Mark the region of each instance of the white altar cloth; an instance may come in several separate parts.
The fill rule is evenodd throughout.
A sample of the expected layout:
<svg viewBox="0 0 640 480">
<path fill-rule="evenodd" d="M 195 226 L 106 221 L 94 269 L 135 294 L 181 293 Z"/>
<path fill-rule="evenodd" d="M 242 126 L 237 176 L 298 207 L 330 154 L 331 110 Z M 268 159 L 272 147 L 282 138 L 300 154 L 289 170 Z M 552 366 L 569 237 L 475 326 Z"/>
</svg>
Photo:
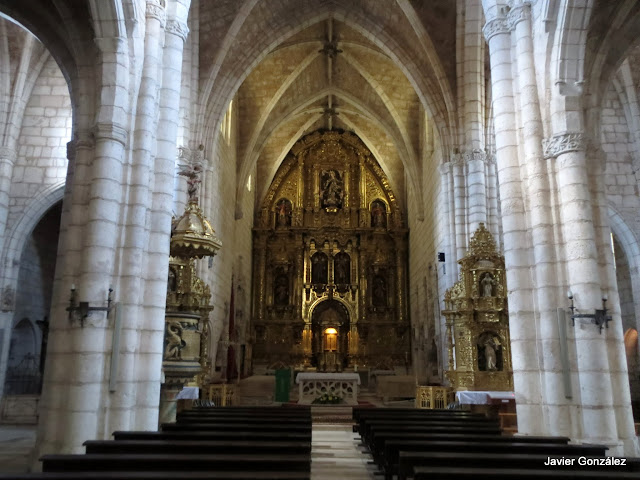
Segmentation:
<svg viewBox="0 0 640 480">
<path fill-rule="evenodd" d="M 356 381 L 357 384 L 360 385 L 360 375 L 357 373 L 328 373 L 302 372 L 297 374 L 296 379 L 296 383 L 299 384 L 306 380 L 316 380 L 325 381 L 329 380 L 338 381 Z"/>
<path fill-rule="evenodd" d="M 185 399 L 189 399 L 194 400 L 199 399 L 199 387 L 183 387 L 183 389 L 179 392 L 175 398 L 176 400 Z"/>
<path fill-rule="evenodd" d="M 461 404 L 487 405 L 491 403 L 491 400 L 498 400 L 503 402 L 507 402 L 510 400 L 515 400 L 515 392 L 493 391 L 458 391 L 456 394 L 456 401 Z"/>
</svg>

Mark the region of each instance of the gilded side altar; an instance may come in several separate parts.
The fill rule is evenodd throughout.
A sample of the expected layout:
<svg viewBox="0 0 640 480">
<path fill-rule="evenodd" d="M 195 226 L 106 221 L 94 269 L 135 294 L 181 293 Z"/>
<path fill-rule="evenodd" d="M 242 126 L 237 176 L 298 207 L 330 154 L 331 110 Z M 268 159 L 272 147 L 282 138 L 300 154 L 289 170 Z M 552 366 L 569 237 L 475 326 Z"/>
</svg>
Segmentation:
<svg viewBox="0 0 640 480">
<path fill-rule="evenodd" d="M 468 254 L 457 262 L 461 265 L 459 280 L 446 292 L 444 296 L 446 325 L 449 359 L 449 369 L 446 374 L 454 390 L 512 391 L 513 387 L 506 280 L 504 258 L 497 251 L 494 238 L 481 222 L 479 227 L 472 237 Z"/>
<path fill-rule="evenodd" d="M 405 366 L 410 352 L 406 294 L 407 270 L 407 233 L 400 203 L 391 189 L 387 177 L 364 144 L 354 134 L 329 131 L 310 134 L 295 144 L 277 172 L 255 217 L 254 248 L 253 365 L 270 368 L 277 365 L 336 372 L 355 367 L 391 368 L 395 365 Z"/>
</svg>

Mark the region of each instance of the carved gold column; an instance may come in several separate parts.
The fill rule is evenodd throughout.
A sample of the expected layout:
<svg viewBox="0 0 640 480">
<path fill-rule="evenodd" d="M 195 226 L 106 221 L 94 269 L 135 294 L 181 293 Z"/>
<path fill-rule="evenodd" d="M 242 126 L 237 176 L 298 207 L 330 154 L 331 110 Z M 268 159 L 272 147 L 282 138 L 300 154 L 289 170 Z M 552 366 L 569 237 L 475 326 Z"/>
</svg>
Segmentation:
<svg viewBox="0 0 640 480">
<path fill-rule="evenodd" d="M 397 238 L 395 239 L 396 253 L 396 279 L 397 283 L 396 290 L 398 321 L 400 323 L 404 323 L 406 315 L 405 316 L 404 294 L 403 296 L 404 288 L 404 269 L 405 261 L 404 263 L 405 253 L 403 243 Z"/>
<path fill-rule="evenodd" d="M 266 303 L 266 238 L 260 236 L 256 243 L 257 247 L 255 253 L 257 261 L 256 278 L 256 289 L 257 295 L 256 299 L 257 307 L 257 322 L 264 322 L 264 310 Z"/>
</svg>

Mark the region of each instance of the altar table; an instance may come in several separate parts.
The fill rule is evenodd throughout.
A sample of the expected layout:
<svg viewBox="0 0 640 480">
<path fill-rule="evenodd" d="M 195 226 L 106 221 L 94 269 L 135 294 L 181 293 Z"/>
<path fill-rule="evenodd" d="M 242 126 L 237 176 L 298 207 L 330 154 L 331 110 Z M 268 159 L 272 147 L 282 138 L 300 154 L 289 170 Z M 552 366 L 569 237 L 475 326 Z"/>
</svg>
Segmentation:
<svg viewBox="0 0 640 480">
<path fill-rule="evenodd" d="M 307 373 L 302 372 L 296 375 L 296 383 L 299 384 L 299 404 L 310 404 L 317 398 L 326 393 L 338 396 L 343 399 L 346 404 L 353 405 L 357 405 L 358 386 L 360 383 L 360 377 L 358 373 L 315 373 L 311 372 Z"/>
</svg>

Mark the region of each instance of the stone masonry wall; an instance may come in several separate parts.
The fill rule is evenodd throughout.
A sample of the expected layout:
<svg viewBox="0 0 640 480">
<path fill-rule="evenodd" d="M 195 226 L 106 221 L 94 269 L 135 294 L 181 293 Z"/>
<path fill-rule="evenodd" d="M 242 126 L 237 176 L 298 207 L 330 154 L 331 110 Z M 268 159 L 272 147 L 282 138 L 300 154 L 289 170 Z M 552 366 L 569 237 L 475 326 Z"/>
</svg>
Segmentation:
<svg viewBox="0 0 640 480">
<path fill-rule="evenodd" d="M 18 144 L 18 156 L 13 172 L 8 229 L 17 221 L 26 206 L 40 191 L 49 186 L 65 182 L 67 170 L 67 158 L 66 145 L 71 138 L 71 104 L 67 84 L 54 59 L 50 57 L 34 87 L 33 92 L 26 107 Z"/>
</svg>

